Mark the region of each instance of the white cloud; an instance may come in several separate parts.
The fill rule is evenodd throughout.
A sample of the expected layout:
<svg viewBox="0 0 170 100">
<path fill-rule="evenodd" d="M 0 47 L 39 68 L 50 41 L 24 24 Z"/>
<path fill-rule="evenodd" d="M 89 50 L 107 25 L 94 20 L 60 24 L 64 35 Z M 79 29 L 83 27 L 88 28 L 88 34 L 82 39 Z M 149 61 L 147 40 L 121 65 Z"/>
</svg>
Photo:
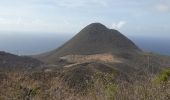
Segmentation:
<svg viewBox="0 0 170 100">
<path fill-rule="evenodd" d="M 126 21 L 120 21 L 116 23 L 115 22 L 113 23 L 112 24 L 111 28 L 116 29 L 121 29 L 126 23 Z"/>
<path fill-rule="evenodd" d="M 55 2 L 54 0 L 55 4 L 60 6 L 67 7 L 75 8 L 78 7 L 96 7 L 97 6 L 104 7 L 108 6 L 109 2 L 108 4 L 109 0 L 59 0 L 61 1 L 55 0 Z"/>
<path fill-rule="evenodd" d="M 93 0 L 93 2 L 97 4 L 105 7 L 109 5 L 109 1 L 107 0 Z"/>
<path fill-rule="evenodd" d="M 158 3 L 155 7 L 156 10 L 160 12 L 166 12 L 170 11 L 170 6 L 166 4 L 160 3 L 159 5 Z"/>
<path fill-rule="evenodd" d="M 80 7 L 85 5 L 85 1 L 79 0 L 59 0 L 61 1 L 56 0 L 55 3 L 60 6 L 67 7 Z"/>
<path fill-rule="evenodd" d="M 0 25 L 1 29 L 0 31 L 36 31 L 34 32 L 39 31 L 49 31 L 50 33 L 50 30 L 53 30 L 56 29 L 50 26 L 52 24 L 47 22 L 46 22 L 40 19 L 34 19 L 30 20 L 19 17 L 15 19 L 16 18 L 10 19 L 12 18 L 2 18 L 1 16 L 0 21 Z"/>
</svg>

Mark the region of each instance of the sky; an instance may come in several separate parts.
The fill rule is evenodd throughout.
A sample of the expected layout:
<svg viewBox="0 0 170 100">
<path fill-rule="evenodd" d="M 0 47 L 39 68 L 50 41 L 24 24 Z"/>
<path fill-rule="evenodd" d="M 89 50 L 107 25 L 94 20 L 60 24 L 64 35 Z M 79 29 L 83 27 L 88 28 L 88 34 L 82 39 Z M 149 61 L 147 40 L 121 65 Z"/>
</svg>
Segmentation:
<svg viewBox="0 0 170 100">
<path fill-rule="evenodd" d="M 25 34 L 47 34 L 51 33 L 56 34 L 75 34 L 79 32 L 82 28 L 91 23 L 95 22 L 99 22 L 105 25 L 110 28 L 116 29 L 127 35 L 132 36 L 141 36 L 164 37 L 170 37 L 170 0 L 0 0 L 0 37 L 7 32 L 11 32 L 11 34 L 15 34 L 18 32 Z"/>
</svg>

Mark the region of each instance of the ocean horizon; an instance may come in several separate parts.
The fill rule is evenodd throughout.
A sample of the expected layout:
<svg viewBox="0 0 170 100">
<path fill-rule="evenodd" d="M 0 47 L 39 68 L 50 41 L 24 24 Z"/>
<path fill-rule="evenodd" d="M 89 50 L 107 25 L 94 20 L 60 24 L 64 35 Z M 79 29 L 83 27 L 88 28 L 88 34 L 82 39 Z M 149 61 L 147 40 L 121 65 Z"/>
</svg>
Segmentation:
<svg viewBox="0 0 170 100">
<path fill-rule="evenodd" d="M 22 55 L 34 55 L 46 52 L 57 48 L 63 44 L 73 36 L 72 34 L 68 35 L 59 34 L 47 35 L 49 34 L 43 35 L 39 35 L 41 34 L 35 35 L 29 34 L 23 35 L 25 34 L 21 34 L 19 35 L 8 35 L 0 36 L 0 51 L 3 51 L 8 52 L 13 54 Z M 156 53 L 163 55 L 169 55 L 170 57 L 170 39 L 168 38 L 160 38 L 146 37 L 131 36 L 127 37 L 129 38 L 139 47 L 143 50 L 147 52 L 151 52 Z"/>
</svg>

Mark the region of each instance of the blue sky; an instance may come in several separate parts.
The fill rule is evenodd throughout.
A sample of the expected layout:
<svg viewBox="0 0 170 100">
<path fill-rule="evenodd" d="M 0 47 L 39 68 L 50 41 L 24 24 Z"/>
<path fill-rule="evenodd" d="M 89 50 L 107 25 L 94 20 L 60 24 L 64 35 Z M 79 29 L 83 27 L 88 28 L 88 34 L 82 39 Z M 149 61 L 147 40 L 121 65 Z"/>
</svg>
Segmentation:
<svg viewBox="0 0 170 100">
<path fill-rule="evenodd" d="M 170 36 L 170 0 L 0 0 L 0 34 L 7 32 L 23 32 L 23 34 L 34 33 L 34 34 L 39 33 L 43 34 L 47 33 L 60 34 L 74 34 L 81 30 L 82 28 L 91 23 L 96 22 L 104 23 L 107 27 L 117 29 L 125 34 L 135 36 L 146 36 L 165 37 Z"/>
</svg>

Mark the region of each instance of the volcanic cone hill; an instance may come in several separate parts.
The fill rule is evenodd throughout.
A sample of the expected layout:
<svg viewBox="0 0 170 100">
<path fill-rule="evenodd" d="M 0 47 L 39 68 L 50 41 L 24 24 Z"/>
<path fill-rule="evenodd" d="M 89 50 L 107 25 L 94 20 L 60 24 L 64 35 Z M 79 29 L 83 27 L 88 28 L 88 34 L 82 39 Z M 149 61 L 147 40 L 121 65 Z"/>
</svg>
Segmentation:
<svg viewBox="0 0 170 100">
<path fill-rule="evenodd" d="M 54 62 L 57 58 L 68 55 L 85 55 L 100 54 L 105 53 L 116 54 L 132 52 L 135 53 L 135 52 L 139 52 L 141 51 L 133 42 L 116 30 L 112 29 L 109 29 L 103 25 L 99 23 L 93 23 L 87 26 L 83 29 L 75 36 L 74 37 L 59 48 L 50 52 L 40 55 L 39 58 L 45 61 Z"/>
<path fill-rule="evenodd" d="M 83 29 L 76 35 L 70 40 L 60 47 L 59 48 L 49 52 L 36 56 L 34 57 L 48 64 L 61 67 L 68 68 L 77 66 L 81 66 L 81 64 L 88 63 L 100 63 L 113 68 L 119 71 L 124 73 L 129 72 L 135 72 L 135 70 L 148 69 L 153 71 L 154 72 L 160 70 L 161 68 L 170 66 L 170 57 L 162 56 L 157 54 L 149 53 L 143 51 L 130 40 L 118 31 L 113 29 L 109 29 L 105 26 L 99 23 L 92 23 Z"/>
<path fill-rule="evenodd" d="M 106 28 L 104 25 L 98 23 L 94 23 L 89 25 L 79 32 L 78 34 L 65 44 L 63 46 L 56 50 L 58 56 L 62 56 L 72 54 L 79 54 L 83 55 L 92 54 L 113 52 L 122 51 L 135 51 L 139 50 L 137 46 L 135 46 L 135 44 L 116 30 Z"/>
</svg>

